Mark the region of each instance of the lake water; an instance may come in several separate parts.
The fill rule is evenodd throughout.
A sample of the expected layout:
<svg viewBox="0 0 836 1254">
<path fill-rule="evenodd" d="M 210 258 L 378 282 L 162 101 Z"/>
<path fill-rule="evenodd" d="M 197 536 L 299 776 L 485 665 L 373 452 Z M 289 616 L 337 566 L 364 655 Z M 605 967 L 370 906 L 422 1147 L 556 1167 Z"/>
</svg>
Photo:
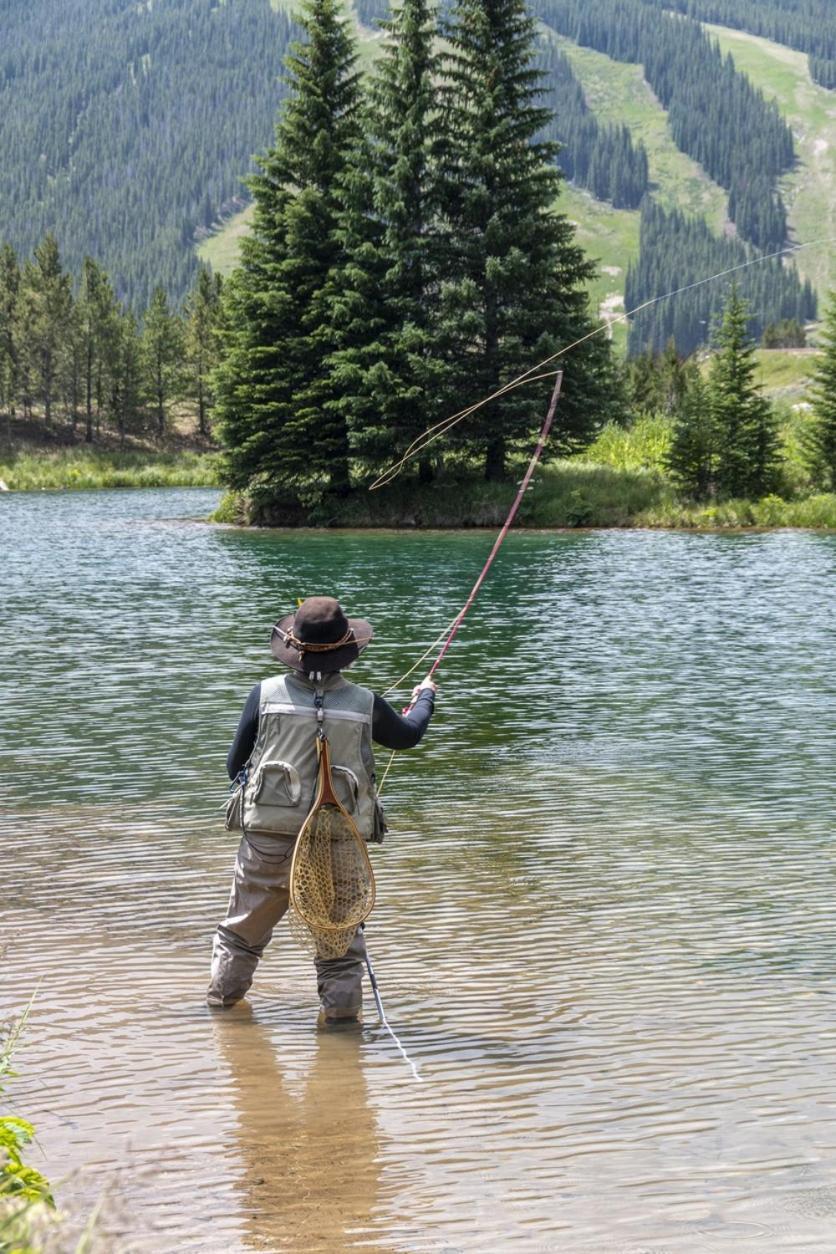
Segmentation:
<svg viewBox="0 0 836 1254">
<path fill-rule="evenodd" d="M 836 846 L 833 829 L 836 722 L 833 610 L 836 537 L 793 533 L 718 536 L 657 533 L 512 534 L 443 671 L 436 718 L 422 747 L 397 757 L 385 787 L 392 832 L 374 856 L 379 902 L 367 931 L 387 1011 L 424 1080 L 417 1084 L 368 1004 L 362 1037 L 316 1035 L 316 989 L 308 961 L 281 928 L 260 969 L 249 1004 L 218 1016 L 203 1005 L 212 930 L 224 911 L 236 841 L 221 828 L 225 751 L 250 685 L 270 673 L 269 626 L 302 595 L 332 591 L 378 631 L 354 677 L 382 691 L 417 658 L 461 605 L 494 537 L 486 533 L 248 533 L 201 524 L 216 500 L 214 492 L 173 490 L 0 497 L 2 577 L 0 700 L 2 970 L 0 1016 L 36 997 L 12 1095 L 40 1132 L 35 1161 L 51 1176 L 73 1231 L 100 1202 L 100 1248 L 110 1251 L 543 1251 L 640 1254 L 701 1251 L 832 1251 L 836 1245 Z"/>
</svg>

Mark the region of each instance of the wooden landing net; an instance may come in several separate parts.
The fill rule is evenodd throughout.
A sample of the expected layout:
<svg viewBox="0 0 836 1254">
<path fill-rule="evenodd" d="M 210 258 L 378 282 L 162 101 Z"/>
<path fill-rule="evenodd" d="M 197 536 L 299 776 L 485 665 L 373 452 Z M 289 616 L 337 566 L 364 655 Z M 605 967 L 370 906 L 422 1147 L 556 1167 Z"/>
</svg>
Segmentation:
<svg viewBox="0 0 836 1254">
<path fill-rule="evenodd" d="M 328 741 L 325 736 L 316 739 L 319 761 L 317 790 L 314 802 L 296 841 L 290 872 L 291 929 L 297 940 L 320 959 L 341 958 L 348 949 L 359 926 L 370 914 L 375 900 L 375 880 L 364 841 L 356 825 L 339 801 L 333 790 Z"/>
</svg>

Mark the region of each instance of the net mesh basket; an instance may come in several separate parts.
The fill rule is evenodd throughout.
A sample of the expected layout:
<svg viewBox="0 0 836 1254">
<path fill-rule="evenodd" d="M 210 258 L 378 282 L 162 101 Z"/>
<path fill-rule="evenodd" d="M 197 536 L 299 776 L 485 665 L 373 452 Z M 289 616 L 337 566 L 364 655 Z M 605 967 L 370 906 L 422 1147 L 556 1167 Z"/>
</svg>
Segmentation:
<svg viewBox="0 0 836 1254">
<path fill-rule="evenodd" d="M 375 899 L 375 882 L 365 843 L 355 824 L 336 798 L 331 787 L 327 742 L 323 740 L 320 758 L 317 797 L 296 841 L 290 875 L 291 929 L 298 940 L 318 957 L 328 959 L 339 958 L 346 953 L 359 925 L 370 915 Z"/>
</svg>

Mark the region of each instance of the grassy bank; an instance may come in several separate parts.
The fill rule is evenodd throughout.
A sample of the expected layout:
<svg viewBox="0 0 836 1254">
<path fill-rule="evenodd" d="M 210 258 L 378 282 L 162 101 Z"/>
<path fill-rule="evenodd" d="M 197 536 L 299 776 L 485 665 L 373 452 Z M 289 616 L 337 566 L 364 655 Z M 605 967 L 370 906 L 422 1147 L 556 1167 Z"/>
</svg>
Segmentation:
<svg viewBox="0 0 836 1254">
<path fill-rule="evenodd" d="M 0 450 L 0 480 L 9 491 L 56 489 L 83 489 L 157 487 L 212 486 L 217 483 L 217 455 L 209 452 L 183 451 L 156 452 L 149 450 L 115 451 L 73 447 L 5 451 Z"/>
</svg>

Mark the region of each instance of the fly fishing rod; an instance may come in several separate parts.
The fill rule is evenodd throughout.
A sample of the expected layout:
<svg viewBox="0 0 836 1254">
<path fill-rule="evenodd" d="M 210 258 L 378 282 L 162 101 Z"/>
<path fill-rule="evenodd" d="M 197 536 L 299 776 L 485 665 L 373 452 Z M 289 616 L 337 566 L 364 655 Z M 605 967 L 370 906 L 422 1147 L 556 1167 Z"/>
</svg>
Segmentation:
<svg viewBox="0 0 836 1254">
<path fill-rule="evenodd" d="M 522 501 L 544 449 L 553 424 L 562 385 L 563 370 L 556 372 L 556 377 L 547 414 L 539 435 L 537 443 L 506 519 L 482 568 L 462 608 L 430 648 L 408 672 L 393 687 L 399 687 L 425 659 L 440 641 L 441 647 L 429 671 L 429 677 L 436 673 L 474 602 L 515 519 Z M 381 1024 L 386 1028 L 404 1059 L 410 1067 L 416 1081 L 422 1082 L 422 1078 L 387 1019 L 383 1006 L 378 984 L 367 947 L 364 947 L 366 965 L 373 994 Z M 381 792 L 397 752 L 393 750 L 377 792 Z M 405 714 L 413 707 L 414 701 L 404 710 Z M 360 924 L 364 932 L 366 925 Z"/>
</svg>

